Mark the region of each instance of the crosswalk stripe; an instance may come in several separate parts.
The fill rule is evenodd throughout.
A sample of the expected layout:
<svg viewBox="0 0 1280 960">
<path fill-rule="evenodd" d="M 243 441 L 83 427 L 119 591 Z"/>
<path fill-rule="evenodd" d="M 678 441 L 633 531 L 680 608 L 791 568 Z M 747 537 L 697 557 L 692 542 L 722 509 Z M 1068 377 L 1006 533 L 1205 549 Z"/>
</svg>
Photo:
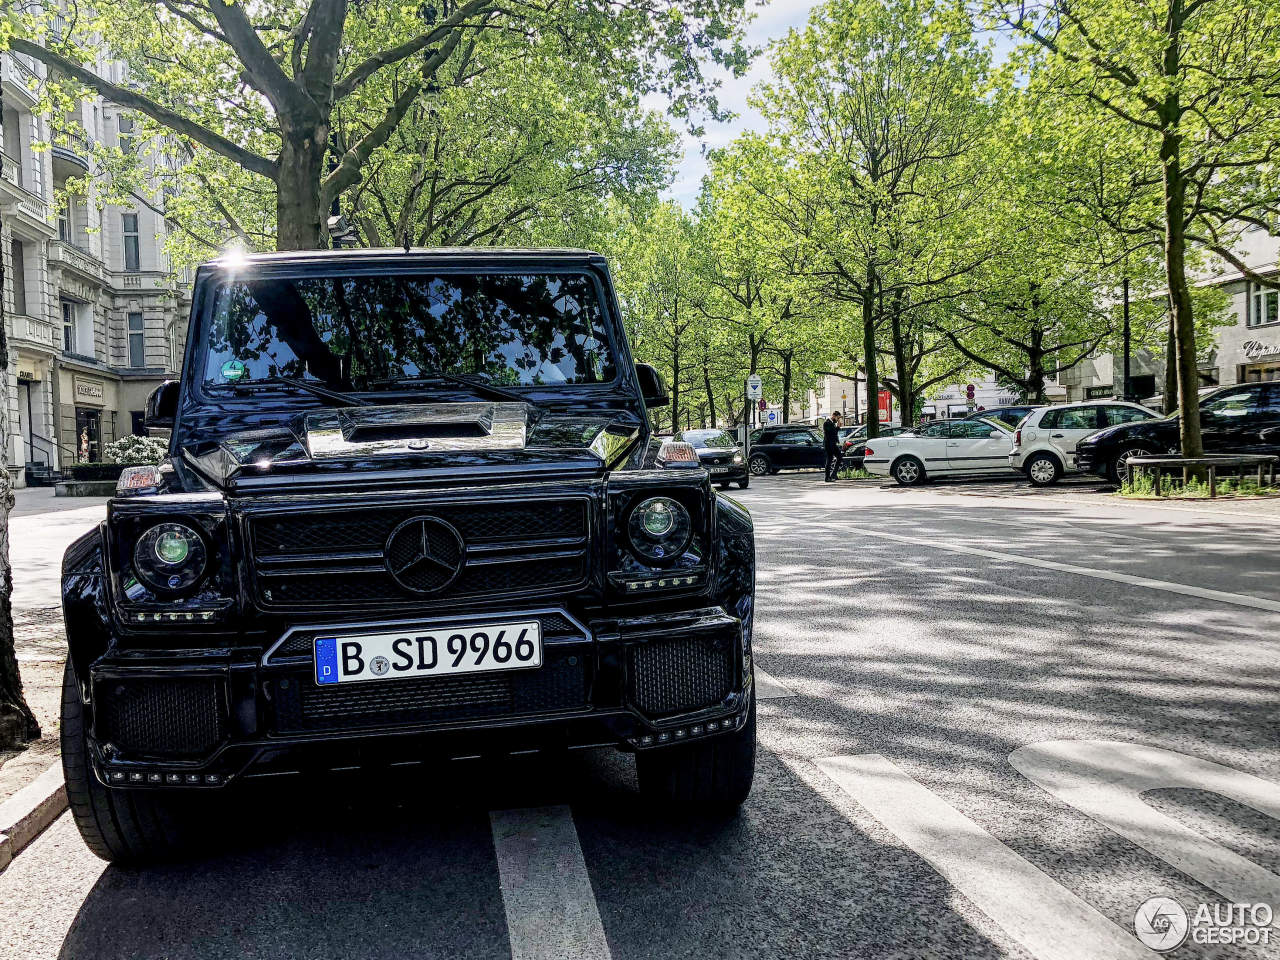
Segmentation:
<svg viewBox="0 0 1280 960">
<path fill-rule="evenodd" d="M 610 960 L 611 956 L 570 809 L 564 805 L 491 812 L 490 819 L 513 960 Z"/>
<path fill-rule="evenodd" d="M 756 666 L 754 673 L 757 690 L 756 695 L 757 699 L 776 699 L 796 696 L 794 692 L 771 675 Z"/>
<path fill-rule="evenodd" d="M 816 759 L 816 766 L 1035 957 L 1039 960 L 1094 960 L 1100 956 L 1116 960 L 1149 960 L 1154 955 L 1132 936 L 1058 882 L 1037 868 L 879 754 Z"/>
</svg>

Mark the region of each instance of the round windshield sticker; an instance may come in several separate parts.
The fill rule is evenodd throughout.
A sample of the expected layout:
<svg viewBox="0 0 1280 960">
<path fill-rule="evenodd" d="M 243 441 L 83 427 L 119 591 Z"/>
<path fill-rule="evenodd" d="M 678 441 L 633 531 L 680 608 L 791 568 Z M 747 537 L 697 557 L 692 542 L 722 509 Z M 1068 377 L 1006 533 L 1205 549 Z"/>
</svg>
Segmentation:
<svg viewBox="0 0 1280 960">
<path fill-rule="evenodd" d="M 237 381 L 243 378 L 247 371 L 245 364 L 241 361 L 237 360 L 228 360 L 221 365 L 220 372 L 223 379 L 230 381 Z"/>
</svg>

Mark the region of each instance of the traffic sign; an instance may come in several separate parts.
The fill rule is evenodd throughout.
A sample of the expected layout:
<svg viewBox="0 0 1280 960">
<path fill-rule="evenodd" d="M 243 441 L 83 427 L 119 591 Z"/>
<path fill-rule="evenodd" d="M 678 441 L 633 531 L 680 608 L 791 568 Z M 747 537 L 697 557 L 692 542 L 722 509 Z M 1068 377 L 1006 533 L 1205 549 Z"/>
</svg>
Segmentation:
<svg viewBox="0 0 1280 960">
<path fill-rule="evenodd" d="M 766 410 L 767 404 L 763 398 L 758 401 L 758 407 L 761 412 L 763 412 Z"/>
<path fill-rule="evenodd" d="M 746 382 L 747 394 L 750 399 L 760 399 L 762 396 L 762 390 L 763 384 L 762 379 L 758 374 L 753 374 L 748 377 Z"/>
<path fill-rule="evenodd" d="M 768 411 L 766 419 L 769 424 L 775 424 L 778 420 L 778 412 L 773 410 Z"/>
</svg>

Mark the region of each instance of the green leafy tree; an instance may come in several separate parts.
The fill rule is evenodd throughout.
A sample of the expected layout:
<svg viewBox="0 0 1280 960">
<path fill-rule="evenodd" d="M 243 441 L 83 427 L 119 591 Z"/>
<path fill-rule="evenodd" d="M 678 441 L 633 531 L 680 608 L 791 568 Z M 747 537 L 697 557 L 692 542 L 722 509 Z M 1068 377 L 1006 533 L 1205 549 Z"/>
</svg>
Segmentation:
<svg viewBox="0 0 1280 960">
<path fill-rule="evenodd" d="M 666 95 L 674 115 L 686 118 L 698 106 L 718 112 L 703 66 L 707 58 L 741 71 L 748 57 L 740 41 L 744 0 L 651 0 L 624 4 L 570 0 L 471 0 L 403 5 L 381 0 L 281 0 L 249 6 L 227 0 L 116 0 L 64 15 L 57 10 L 7 9 L 0 41 L 50 66 L 52 101 L 85 87 L 149 120 L 149 131 L 164 130 L 195 181 L 206 184 L 205 204 L 218 208 L 234 233 L 268 235 L 279 249 L 321 247 L 326 240 L 326 220 L 336 203 L 366 178 L 370 164 L 418 107 L 429 107 L 448 87 L 476 84 L 503 65 L 556 59 L 570 78 L 579 72 L 598 77 L 624 100 L 649 92 Z M 127 65 L 127 78 L 116 84 L 87 68 L 103 45 Z M 524 109 L 537 112 L 541 104 L 529 98 Z"/>
<path fill-rule="evenodd" d="M 1130 212 L 1142 228 L 1159 237 L 1177 366 L 1181 448 L 1186 457 L 1203 454 L 1198 411 L 1198 353 L 1191 278 L 1195 249 L 1203 249 L 1243 268 L 1232 251 L 1233 241 L 1249 222 L 1273 225 L 1280 192 L 1273 168 L 1280 142 L 1280 114 L 1273 105 L 1280 90 L 1280 5 L 1274 0 L 1161 0 L 1139 3 L 1115 3 L 1108 0 L 995 0 L 989 5 L 993 19 L 1031 41 L 1020 64 L 1032 92 L 1054 102 L 1062 134 L 1142 159 L 1131 183 L 1136 207 Z M 1271 278 L 1254 277 L 1258 282 L 1275 285 Z"/>
</svg>

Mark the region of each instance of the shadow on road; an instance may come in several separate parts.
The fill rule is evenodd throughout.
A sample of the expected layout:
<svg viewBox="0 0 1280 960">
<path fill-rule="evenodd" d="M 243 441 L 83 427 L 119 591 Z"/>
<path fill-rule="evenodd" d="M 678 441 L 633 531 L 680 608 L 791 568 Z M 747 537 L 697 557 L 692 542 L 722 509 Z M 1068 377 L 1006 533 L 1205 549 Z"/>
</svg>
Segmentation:
<svg viewBox="0 0 1280 960">
<path fill-rule="evenodd" d="M 510 949 L 487 809 L 570 803 L 613 958 L 920 956 L 922 929 L 946 942 L 957 957 L 985 958 L 1005 955 L 956 912 L 936 907 L 947 900 L 948 885 L 913 855 L 870 838 L 769 753 L 762 754 L 755 793 L 738 818 L 718 823 L 690 823 L 657 816 L 640 804 L 629 758 L 605 753 L 564 757 L 549 766 L 532 758 L 497 761 L 372 782 L 294 784 L 255 792 L 223 810 L 207 836 L 212 853 L 201 859 L 143 870 L 109 867 L 85 899 L 62 945 L 61 958 L 301 958 L 508 957 Z M 901 896 L 891 913 L 883 907 L 886 887 Z"/>
</svg>

